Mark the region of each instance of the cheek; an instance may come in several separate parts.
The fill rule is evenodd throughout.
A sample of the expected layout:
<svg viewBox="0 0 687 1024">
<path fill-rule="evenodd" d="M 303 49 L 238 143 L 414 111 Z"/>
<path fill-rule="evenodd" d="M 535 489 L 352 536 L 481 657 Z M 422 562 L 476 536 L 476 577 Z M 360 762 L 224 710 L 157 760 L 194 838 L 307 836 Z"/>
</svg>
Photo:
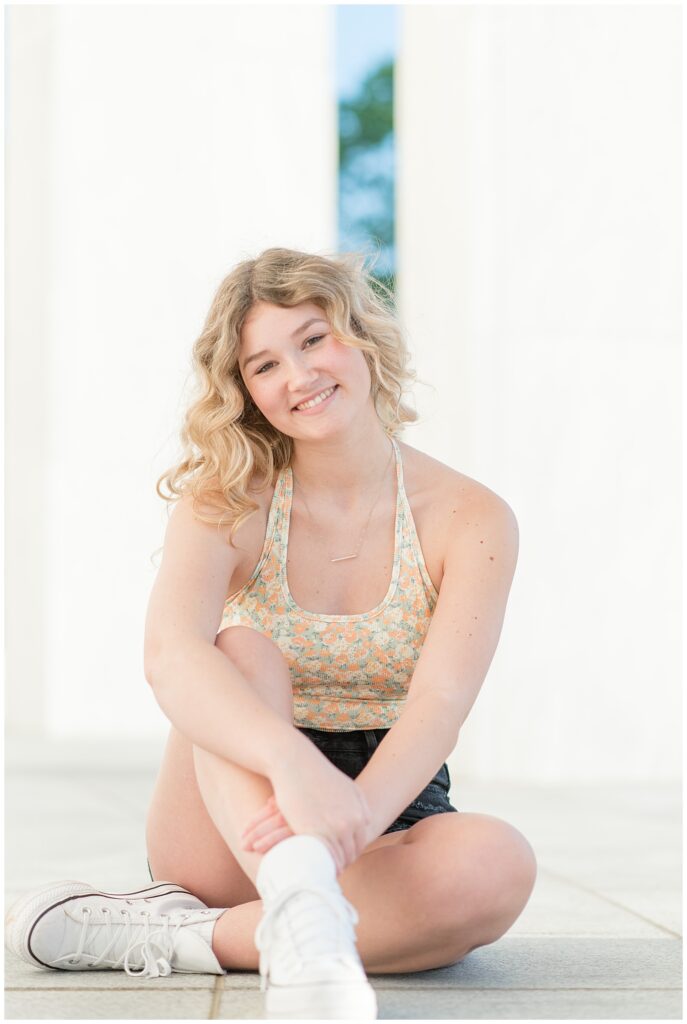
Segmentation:
<svg viewBox="0 0 687 1024">
<path fill-rule="evenodd" d="M 350 376 L 363 383 L 371 383 L 371 376 L 365 356 L 360 350 L 349 348 L 337 342 L 337 368 L 342 374 Z"/>
<path fill-rule="evenodd" d="M 372 378 L 366 359 L 362 353 L 358 352 L 359 360 L 356 369 L 358 378 L 361 384 L 367 390 L 371 389 Z"/>
<path fill-rule="evenodd" d="M 269 388 L 261 385 L 262 384 L 251 380 L 250 385 L 244 382 L 244 386 L 248 396 L 246 402 L 254 405 L 260 411 L 264 414 L 270 405 L 270 395 Z"/>
<path fill-rule="evenodd" d="M 269 387 L 258 387 L 252 388 L 252 400 L 259 410 L 265 414 L 269 413 L 270 409 L 274 404 L 275 399 L 271 392 Z"/>
</svg>

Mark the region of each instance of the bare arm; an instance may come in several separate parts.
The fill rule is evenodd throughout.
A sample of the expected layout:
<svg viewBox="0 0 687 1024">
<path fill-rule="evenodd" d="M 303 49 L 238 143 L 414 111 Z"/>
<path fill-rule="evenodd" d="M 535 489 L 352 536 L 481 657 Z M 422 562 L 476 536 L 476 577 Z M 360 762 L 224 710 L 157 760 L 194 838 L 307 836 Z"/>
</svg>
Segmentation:
<svg viewBox="0 0 687 1024">
<path fill-rule="evenodd" d="M 455 747 L 461 729 L 477 697 L 498 644 L 518 555 L 519 535 L 517 521 L 509 505 L 490 491 L 482 492 L 469 504 L 469 515 L 457 515 L 449 541 L 439 598 L 409 687 L 407 703 L 398 721 L 394 724 L 357 779 L 374 813 L 369 838 L 377 837 L 421 791 Z"/>
<path fill-rule="evenodd" d="M 475 702 L 498 644 L 517 559 L 519 543 L 518 522 L 508 504 L 486 488 L 481 488 L 468 504 L 457 494 L 455 523 L 451 525 L 439 598 L 410 683 L 407 701 L 402 713 L 355 780 L 371 811 L 364 843 L 368 843 L 378 837 L 421 792 L 456 745 L 461 728 Z M 259 811 L 246 828 L 246 849 L 252 849 L 255 838 L 264 838 L 263 853 L 282 837 L 270 824 L 270 816 L 280 806 L 272 801 Z"/>
<path fill-rule="evenodd" d="M 146 619 L 144 647 L 144 671 L 160 707 L 173 726 L 192 743 L 271 779 L 276 767 L 290 762 L 298 753 L 308 755 L 310 742 L 261 699 L 228 657 L 214 646 L 228 585 L 241 552 L 227 544 L 227 531 L 194 518 L 190 497 L 181 499 L 174 508 L 167 527 L 162 562 L 150 597 Z"/>
</svg>

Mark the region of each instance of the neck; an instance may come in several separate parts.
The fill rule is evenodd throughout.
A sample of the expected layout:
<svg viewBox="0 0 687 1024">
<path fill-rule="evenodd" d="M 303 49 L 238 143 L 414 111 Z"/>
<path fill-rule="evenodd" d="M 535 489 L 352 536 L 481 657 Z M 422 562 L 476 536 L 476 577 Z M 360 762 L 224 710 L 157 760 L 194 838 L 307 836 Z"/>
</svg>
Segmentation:
<svg viewBox="0 0 687 1024">
<path fill-rule="evenodd" d="M 370 502 L 378 493 L 383 480 L 386 486 L 391 478 L 390 466 L 394 463 L 390 439 L 380 426 L 371 436 L 357 436 L 350 434 L 343 438 L 312 442 L 295 440 L 291 464 L 296 481 L 296 490 L 300 487 L 313 511 L 316 506 L 333 506 L 345 513 L 352 513 L 362 508 L 368 511 Z"/>
</svg>

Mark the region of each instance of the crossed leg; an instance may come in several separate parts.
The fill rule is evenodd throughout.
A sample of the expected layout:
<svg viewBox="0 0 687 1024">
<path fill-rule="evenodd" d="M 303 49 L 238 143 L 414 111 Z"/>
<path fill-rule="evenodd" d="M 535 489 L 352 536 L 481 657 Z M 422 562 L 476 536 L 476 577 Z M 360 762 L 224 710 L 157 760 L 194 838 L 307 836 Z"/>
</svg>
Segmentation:
<svg viewBox="0 0 687 1024">
<path fill-rule="evenodd" d="M 526 905 L 536 878 L 536 862 L 529 843 L 515 827 L 489 815 L 459 812 L 429 816 L 407 830 L 379 836 L 338 877 L 343 893 L 358 911 L 357 945 L 365 969 L 378 974 L 423 970 L 456 962 L 473 949 L 494 942 L 508 930 Z M 181 884 L 210 906 L 229 908 L 216 922 L 212 949 L 225 969 L 258 970 L 258 956 L 253 937 L 263 909 L 252 879 L 230 849 L 226 835 L 236 835 L 244 825 L 241 809 L 223 799 L 223 781 L 235 791 L 237 772 L 250 776 L 254 808 L 256 794 L 262 803 L 272 791 L 268 781 L 194 746 L 172 727 L 149 813 L 147 828 L 148 853 L 154 878 Z M 267 637 L 244 627 L 234 627 L 220 633 L 217 644 L 265 699 L 288 715 L 290 702 L 289 673 L 280 651 Z"/>
</svg>

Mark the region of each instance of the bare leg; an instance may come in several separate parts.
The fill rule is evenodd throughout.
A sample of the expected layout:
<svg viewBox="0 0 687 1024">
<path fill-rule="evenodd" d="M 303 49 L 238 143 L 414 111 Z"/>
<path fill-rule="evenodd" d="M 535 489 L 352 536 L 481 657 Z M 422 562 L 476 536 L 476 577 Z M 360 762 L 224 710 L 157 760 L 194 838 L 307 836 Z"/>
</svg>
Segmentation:
<svg viewBox="0 0 687 1024">
<path fill-rule="evenodd" d="M 147 828 L 148 854 L 154 878 L 175 881 L 189 889 L 205 902 L 227 907 L 259 898 L 253 883 L 262 854 L 242 851 L 238 834 L 273 792 L 268 779 L 193 745 L 172 728 L 148 815 Z M 264 700 L 292 722 L 292 694 L 288 667 L 278 647 L 267 637 L 248 627 L 230 627 L 219 634 L 216 645 L 233 663 Z"/>
<path fill-rule="evenodd" d="M 365 968 L 382 973 L 427 969 L 460 960 L 469 950 L 496 940 L 518 917 L 530 895 L 536 872 L 535 858 L 525 838 L 511 826 L 490 816 L 464 813 L 433 816 L 406 831 L 381 836 L 338 877 L 344 894 L 359 911 L 358 948 Z M 269 780 L 197 748 L 173 731 L 148 820 L 148 848 L 155 878 L 178 881 L 211 906 L 232 908 L 218 919 L 213 938 L 213 950 L 225 968 L 258 970 L 258 954 L 252 939 L 263 909 L 253 882 L 262 855 L 244 853 L 238 845 L 238 833 L 271 793 Z M 273 641 L 252 630 L 237 626 L 220 634 L 217 644 L 267 700 L 291 719 L 291 688 L 286 663 Z"/>
<path fill-rule="evenodd" d="M 448 814 L 426 818 L 408 830 L 380 836 L 338 879 L 345 896 L 358 911 L 357 946 L 365 969 L 379 974 L 418 971 L 455 963 L 473 949 L 494 942 L 510 928 L 528 901 L 536 876 L 536 864 L 530 846 L 521 834 L 506 822 L 482 814 Z M 213 940 L 214 953 L 227 969 L 257 970 L 258 958 L 252 938 L 262 912 L 262 903 L 258 900 L 230 909 L 218 920 Z"/>
<path fill-rule="evenodd" d="M 193 756 L 197 781 L 202 798 L 217 829 L 244 872 L 254 884 L 262 854 L 242 850 L 239 836 L 249 821 L 273 793 L 269 779 L 194 745 Z M 270 639 L 248 627 L 232 627 L 219 634 L 216 646 L 231 658 L 232 662 L 260 695 L 265 702 L 291 722 L 293 718 L 292 688 L 287 664 L 280 651 Z"/>
</svg>

